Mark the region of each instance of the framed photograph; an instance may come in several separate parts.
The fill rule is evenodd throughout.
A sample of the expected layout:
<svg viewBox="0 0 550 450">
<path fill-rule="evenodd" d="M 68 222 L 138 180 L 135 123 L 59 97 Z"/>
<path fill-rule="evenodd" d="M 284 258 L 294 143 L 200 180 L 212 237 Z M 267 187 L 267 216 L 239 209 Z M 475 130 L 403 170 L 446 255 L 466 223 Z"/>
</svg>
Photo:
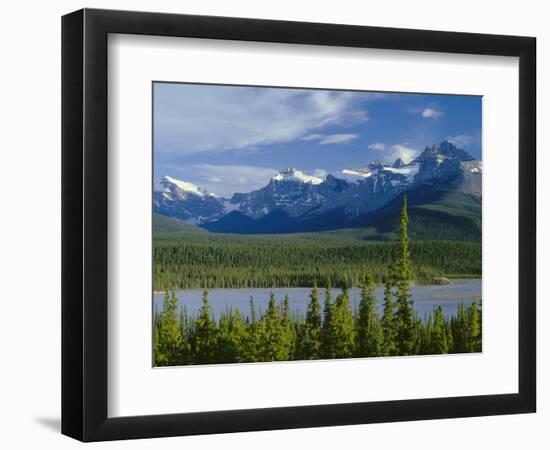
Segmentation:
<svg viewBox="0 0 550 450">
<path fill-rule="evenodd" d="M 62 17 L 63 296 L 62 301 L 62 433 L 83 441 L 94 441 L 536 412 L 535 154 L 536 120 L 536 38 L 230 18 L 84 9 Z"/>
</svg>

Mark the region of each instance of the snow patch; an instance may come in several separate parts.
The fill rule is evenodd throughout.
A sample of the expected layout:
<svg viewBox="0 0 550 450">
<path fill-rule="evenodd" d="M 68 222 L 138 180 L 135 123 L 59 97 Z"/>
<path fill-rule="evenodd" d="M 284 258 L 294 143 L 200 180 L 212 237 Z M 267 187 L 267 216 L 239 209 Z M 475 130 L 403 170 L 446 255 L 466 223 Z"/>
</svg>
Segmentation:
<svg viewBox="0 0 550 450">
<path fill-rule="evenodd" d="M 419 170 L 420 164 L 418 163 L 412 163 L 398 168 L 388 167 L 384 167 L 384 170 L 394 173 L 404 175 L 407 179 L 407 181 L 412 182 Z"/>
<path fill-rule="evenodd" d="M 278 173 L 272 177 L 273 180 L 280 181 L 293 181 L 311 184 L 316 185 L 323 183 L 324 181 L 323 179 L 318 177 L 306 175 L 301 171 L 294 168 L 289 168 L 285 170 Z"/>
<path fill-rule="evenodd" d="M 362 178 L 367 178 L 373 175 L 369 168 L 368 170 L 367 168 L 353 169 L 349 168 L 351 169 L 346 169 L 342 170 L 343 175 L 344 174 L 358 176 Z"/>
<path fill-rule="evenodd" d="M 203 190 L 197 186 L 191 183 L 176 179 L 169 176 L 164 176 L 161 181 L 161 184 L 169 190 L 169 186 L 171 185 L 175 186 L 184 192 L 191 193 L 198 196 L 202 197 L 206 196 L 217 197 L 216 195 Z"/>
<path fill-rule="evenodd" d="M 224 211 L 227 213 L 237 210 L 239 210 L 239 209 L 241 205 L 240 203 L 232 203 L 228 200 L 227 199 L 223 199 L 223 203 Z"/>
</svg>

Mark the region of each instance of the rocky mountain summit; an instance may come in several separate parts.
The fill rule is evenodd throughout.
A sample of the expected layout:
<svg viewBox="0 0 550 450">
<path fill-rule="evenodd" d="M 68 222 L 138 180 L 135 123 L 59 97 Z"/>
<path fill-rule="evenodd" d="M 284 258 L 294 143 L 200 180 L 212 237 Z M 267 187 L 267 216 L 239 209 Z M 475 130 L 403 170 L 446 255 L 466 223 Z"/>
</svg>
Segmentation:
<svg viewBox="0 0 550 450">
<path fill-rule="evenodd" d="M 366 222 L 361 219 L 387 207 L 403 193 L 410 193 L 416 203 L 429 202 L 439 197 L 433 193 L 449 191 L 480 198 L 482 191 L 482 162 L 473 158 L 469 153 L 447 141 L 426 147 L 423 152 L 411 162 L 406 163 L 400 158 L 388 165 L 376 160 L 363 167 L 345 169 L 328 175 L 324 178 L 306 174 L 298 169 L 290 167 L 273 175 L 264 187 L 247 193 L 236 193 L 230 198 L 223 198 L 202 189 L 196 185 L 169 177 L 164 177 L 161 182 L 163 189 L 154 193 L 154 211 L 159 214 L 202 226 L 213 231 L 245 233 L 307 231 L 346 227 L 350 224 Z"/>
</svg>

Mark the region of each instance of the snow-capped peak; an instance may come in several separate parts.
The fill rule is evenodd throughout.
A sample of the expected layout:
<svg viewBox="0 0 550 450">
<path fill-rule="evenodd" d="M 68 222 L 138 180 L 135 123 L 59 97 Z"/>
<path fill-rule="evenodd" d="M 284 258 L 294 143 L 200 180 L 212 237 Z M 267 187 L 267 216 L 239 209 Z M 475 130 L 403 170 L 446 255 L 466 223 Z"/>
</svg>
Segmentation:
<svg viewBox="0 0 550 450">
<path fill-rule="evenodd" d="M 447 159 L 450 159 L 462 161 L 471 161 L 476 159 L 466 151 L 457 147 L 448 141 L 445 140 L 437 144 L 430 146 L 426 146 L 424 150 L 413 162 L 422 162 L 428 160 L 436 160 L 437 162 L 441 162 Z"/>
<path fill-rule="evenodd" d="M 321 184 L 324 180 L 321 178 L 304 174 L 303 172 L 297 169 L 291 167 L 279 172 L 271 178 L 272 180 L 279 181 L 293 181 L 312 184 L 313 185 Z"/>
<path fill-rule="evenodd" d="M 380 175 L 383 176 L 388 173 L 401 175 L 405 176 L 408 182 L 412 182 L 419 169 L 419 163 L 404 164 L 402 160 L 398 159 L 392 166 L 388 165 L 384 165 L 379 161 L 373 161 L 368 167 L 360 168 L 350 168 L 342 170 L 342 174 L 355 177 L 356 180 L 361 181 L 371 177 Z"/>
<path fill-rule="evenodd" d="M 211 196 L 215 197 L 215 195 L 206 191 L 195 185 L 191 183 L 176 179 L 169 176 L 164 176 L 161 181 L 161 185 L 167 190 L 170 190 L 171 187 L 174 186 L 183 191 L 189 193 L 202 197 L 207 196 Z"/>
</svg>

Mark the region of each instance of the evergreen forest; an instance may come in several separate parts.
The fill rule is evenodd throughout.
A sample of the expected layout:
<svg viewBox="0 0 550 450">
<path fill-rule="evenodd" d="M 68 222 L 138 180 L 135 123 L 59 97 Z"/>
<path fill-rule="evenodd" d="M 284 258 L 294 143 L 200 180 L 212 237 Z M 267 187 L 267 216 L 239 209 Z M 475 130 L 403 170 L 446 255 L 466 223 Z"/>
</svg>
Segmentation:
<svg viewBox="0 0 550 450">
<path fill-rule="evenodd" d="M 376 284 L 383 283 L 388 277 L 395 247 L 395 241 L 368 241 L 351 231 L 347 233 L 343 230 L 339 233 L 316 233 L 274 236 L 230 235 L 203 233 L 156 237 L 154 241 L 154 285 L 156 291 L 192 289 L 236 288 L 313 287 L 315 282 L 320 286 L 328 286 L 329 282 L 334 286 L 359 286 L 363 275 L 368 272 Z M 413 241 L 409 243 L 411 256 L 414 263 L 411 276 L 417 284 L 431 284 L 439 277 L 458 278 L 479 278 L 481 274 L 481 244 L 477 242 L 435 241 Z"/>
<path fill-rule="evenodd" d="M 183 246 L 175 239 L 155 240 L 155 288 L 165 290 L 163 310 L 153 316 L 153 366 L 161 366 L 374 357 L 482 352 L 482 315 L 481 302 L 461 303 L 455 316 L 449 317 L 443 315 L 441 307 L 434 308 L 433 313 L 425 317 L 418 317 L 414 310 L 410 292 L 412 282 L 442 275 L 480 276 L 480 244 L 460 242 L 409 242 L 407 231 L 408 222 L 406 198 L 404 198 L 400 218 L 399 236 L 396 242 L 350 242 L 346 240 L 326 239 L 322 242 L 303 236 L 284 242 L 274 239 L 233 240 L 222 237 L 214 244 L 210 238 L 202 236 Z M 291 286 L 312 287 L 305 317 L 298 316 L 290 311 L 288 296 L 278 300 L 271 294 L 267 309 L 259 315 L 251 296 L 249 315 L 232 308 L 214 320 L 208 297 L 208 287 L 250 287 Z M 202 306 L 197 314 L 190 316 L 184 307 L 178 309 L 175 288 L 204 288 Z M 385 284 L 383 313 L 379 314 L 376 307 L 375 282 Z M 348 291 L 351 286 L 359 286 L 361 290 L 359 308 L 352 312 Z M 342 291 L 333 298 L 333 287 L 339 287 Z"/>
</svg>

